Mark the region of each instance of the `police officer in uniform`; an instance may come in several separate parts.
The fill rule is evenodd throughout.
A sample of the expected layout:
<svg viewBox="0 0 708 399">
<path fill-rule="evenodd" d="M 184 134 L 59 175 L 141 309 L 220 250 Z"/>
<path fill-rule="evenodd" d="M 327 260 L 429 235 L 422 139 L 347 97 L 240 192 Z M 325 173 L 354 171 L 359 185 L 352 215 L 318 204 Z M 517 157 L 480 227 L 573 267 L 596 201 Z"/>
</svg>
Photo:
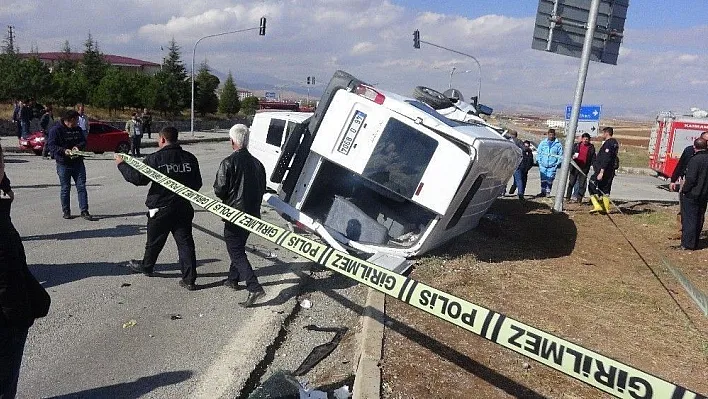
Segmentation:
<svg viewBox="0 0 708 399">
<path fill-rule="evenodd" d="M 609 196 L 611 191 L 612 182 L 615 175 L 615 167 L 617 160 L 619 149 L 619 144 L 617 140 L 613 138 L 613 127 L 605 127 L 602 131 L 605 139 L 595 158 L 593 165 L 593 169 L 594 173 L 591 177 L 588 189 L 591 195 L 590 199 L 593 205 L 593 209 L 589 213 L 596 213 L 598 212 L 609 213 L 611 204 Z"/>
<path fill-rule="evenodd" d="M 151 276 L 158 257 L 168 237 L 171 232 L 177 245 L 182 276 L 179 285 L 191 291 L 196 289 L 195 281 L 197 277 L 195 247 L 192 231 L 192 222 L 194 215 L 194 210 L 188 200 L 180 197 L 157 183 L 153 183 L 150 188 L 145 203 L 148 208 L 147 237 L 143 261 L 130 261 L 127 266 L 134 272 Z M 158 142 L 159 150 L 149 155 L 144 159 L 144 163 L 160 172 L 194 190 L 199 190 L 203 184 L 197 159 L 193 154 L 182 149 L 178 142 L 178 131 L 173 127 L 165 127 L 159 133 Z M 117 153 L 115 159 L 119 169 L 126 181 L 138 186 L 150 184 L 151 180 L 124 162 L 123 157 Z"/>
</svg>

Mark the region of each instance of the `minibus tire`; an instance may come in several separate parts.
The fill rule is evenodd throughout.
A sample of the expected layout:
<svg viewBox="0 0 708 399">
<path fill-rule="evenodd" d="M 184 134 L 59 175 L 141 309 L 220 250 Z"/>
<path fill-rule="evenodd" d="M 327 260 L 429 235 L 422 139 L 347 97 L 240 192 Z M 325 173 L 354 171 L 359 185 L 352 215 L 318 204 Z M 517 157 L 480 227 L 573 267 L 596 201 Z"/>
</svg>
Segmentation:
<svg viewBox="0 0 708 399">
<path fill-rule="evenodd" d="M 420 101 L 425 103 L 431 106 L 432 108 L 437 110 L 452 107 L 455 105 L 445 95 L 435 90 L 422 86 L 416 86 L 413 92 L 413 97 Z"/>
</svg>

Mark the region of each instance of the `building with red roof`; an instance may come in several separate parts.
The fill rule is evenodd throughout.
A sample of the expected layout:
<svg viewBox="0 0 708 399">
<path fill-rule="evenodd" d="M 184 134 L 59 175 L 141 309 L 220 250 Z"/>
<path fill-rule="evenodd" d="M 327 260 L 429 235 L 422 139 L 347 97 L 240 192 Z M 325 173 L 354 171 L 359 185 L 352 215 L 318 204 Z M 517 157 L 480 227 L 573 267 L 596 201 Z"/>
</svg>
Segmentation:
<svg viewBox="0 0 708 399">
<path fill-rule="evenodd" d="M 103 59 L 111 65 L 121 69 L 148 74 L 153 74 L 160 70 L 161 65 L 153 62 L 141 60 L 134 58 L 116 55 L 103 54 Z M 46 52 L 42 53 L 29 53 L 19 54 L 20 57 L 27 58 L 36 57 L 51 69 L 60 59 L 67 57 L 71 60 L 80 62 L 83 58 L 83 53 Z"/>
</svg>

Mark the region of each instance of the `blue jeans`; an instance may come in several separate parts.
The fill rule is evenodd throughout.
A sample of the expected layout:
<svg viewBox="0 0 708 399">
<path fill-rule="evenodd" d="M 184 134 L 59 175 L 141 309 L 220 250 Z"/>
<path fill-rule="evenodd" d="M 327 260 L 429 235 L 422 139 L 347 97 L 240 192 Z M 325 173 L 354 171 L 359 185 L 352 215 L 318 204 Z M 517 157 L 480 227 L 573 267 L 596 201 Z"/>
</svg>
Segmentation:
<svg viewBox="0 0 708 399">
<path fill-rule="evenodd" d="M 0 327 L 0 366 L 0 394 L 0 398 L 15 398 L 23 353 L 28 332 L 28 328 L 24 328 L 12 326 Z"/>
<path fill-rule="evenodd" d="M 524 196 L 525 190 L 526 181 L 524 172 L 521 168 L 517 168 L 514 172 L 513 176 L 514 182 L 515 187 L 516 185 L 518 195 L 520 198 Z"/>
<path fill-rule="evenodd" d="M 88 200 L 86 188 L 86 170 L 83 161 L 79 161 L 69 165 L 57 163 L 57 175 L 58 173 L 61 188 L 60 191 L 60 195 L 61 205 L 63 213 L 70 213 L 70 199 L 71 179 L 73 178 L 76 188 L 78 196 L 79 207 L 81 212 L 88 212 Z"/>
<path fill-rule="evenodd" d="M 21 138 L 23 138 L 24 139 L 29 137 L 30 133 L 30 122 L 28 121 L 20 121 L 21 133 Z"/>
</svg>

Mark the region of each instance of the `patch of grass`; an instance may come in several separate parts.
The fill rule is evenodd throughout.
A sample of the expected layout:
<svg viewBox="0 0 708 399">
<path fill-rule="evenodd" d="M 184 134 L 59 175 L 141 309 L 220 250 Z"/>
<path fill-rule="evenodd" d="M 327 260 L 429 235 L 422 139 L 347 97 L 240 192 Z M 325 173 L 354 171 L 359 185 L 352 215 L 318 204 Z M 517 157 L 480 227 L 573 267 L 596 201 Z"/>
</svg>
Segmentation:
<svg viewBox="0 0 708 399">
<path fill-rule="evenodd" d="M 648 151 L 646 147 L 632 146 L 624 145 L 626 146 L 620 146 L 620 151 L 619 155 L 620 161 L 620 167 L 648 168 L 649 162 L 649 156 Z"/>
<path fill-rule="evenodd" d="M 665 212 L 648 212 L 632 215 L 633 219 L 634 218 L 640 223 L 654 226 L 667 225 L 674 223 L 675 216 L 669 214 Z"/>
</svg>

